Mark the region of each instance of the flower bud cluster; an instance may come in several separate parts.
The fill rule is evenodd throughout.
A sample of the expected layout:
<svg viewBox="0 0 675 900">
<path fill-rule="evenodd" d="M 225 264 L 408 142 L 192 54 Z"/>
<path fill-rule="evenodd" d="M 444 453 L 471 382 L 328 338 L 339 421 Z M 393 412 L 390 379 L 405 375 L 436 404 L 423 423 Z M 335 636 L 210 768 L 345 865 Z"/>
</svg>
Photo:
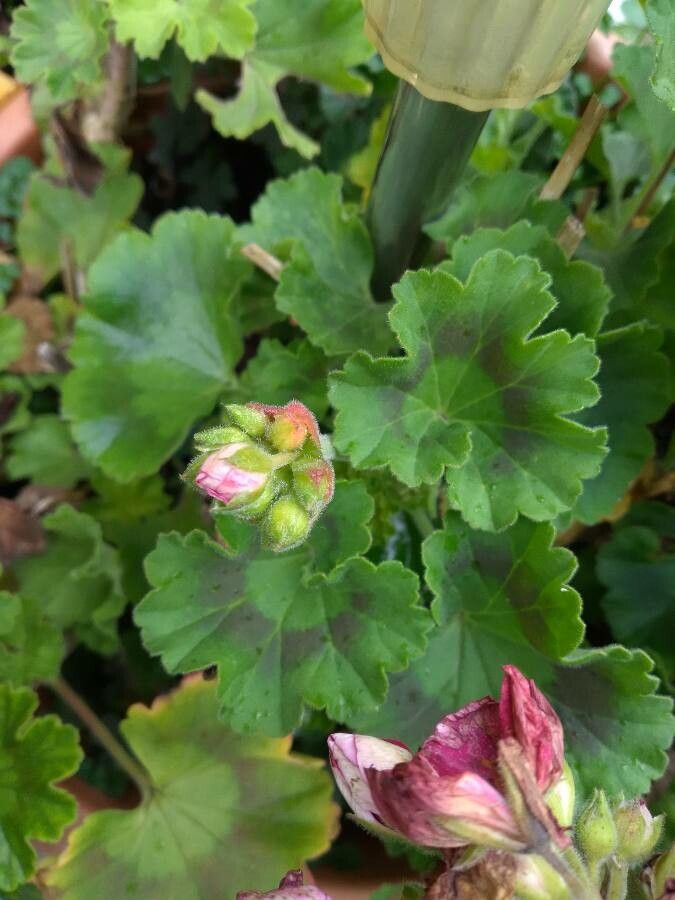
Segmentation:
<svg viewBox="0 0 675 900">
<path fill-rule="evenodd" d="M 195 444 L 199 454 L 186 471 L 183 477 L 215 500 L 219 511 L 227 512 L 240 519 L 259 525 L 266 545 L 276 552 L 286 551 L 302 543 L 308 536 L 315 522 L 332 498 L 334 487 L 334 470 L 324 451 L 324 446 L 315 417 L 302 403 L 293 400 L 284 406 L 270 406 L 254 403 L 244 405 L 232 404 L 225 407 L 226 424 L 195 435 Z"/>
</svg>

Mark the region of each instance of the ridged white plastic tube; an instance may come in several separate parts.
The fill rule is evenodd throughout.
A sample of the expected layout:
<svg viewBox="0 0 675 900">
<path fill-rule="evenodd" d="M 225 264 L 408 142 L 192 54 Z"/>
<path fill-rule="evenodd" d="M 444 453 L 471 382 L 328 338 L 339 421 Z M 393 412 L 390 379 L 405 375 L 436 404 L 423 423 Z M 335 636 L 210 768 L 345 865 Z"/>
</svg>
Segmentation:
<svg viewBox="0 0 675 900">
<path fill-rule="evenodd" d="M 609 0 L 364 0 L 367 32 L 390 70 L 407 81 L 429 99 L 451 102 L 474 112 L 499 107 L 521 108 L 537 97 L 555 90 L 580 55 L 592 31 L 609 4 Z"/>
</svg>

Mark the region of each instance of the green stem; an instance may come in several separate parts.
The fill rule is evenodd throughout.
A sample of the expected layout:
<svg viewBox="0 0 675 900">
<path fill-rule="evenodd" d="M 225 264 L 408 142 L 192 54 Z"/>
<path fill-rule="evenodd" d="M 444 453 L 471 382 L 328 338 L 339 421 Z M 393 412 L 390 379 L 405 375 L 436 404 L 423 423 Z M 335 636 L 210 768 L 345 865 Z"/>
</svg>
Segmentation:
<svg viewBox="0 0 675 900">
<path fill-rule="evenodd" d="M 410 515 L 421 536 L 425 538 L 431 535 L 435 529 L 431 518 L 427 512 L 420 508 L 410 510 Z"/>
<path fill-rule="evenodd" d="M 445 210 L 483 127 L 488 114 L 471 112 L 450 104 L 428 100 L 406 82 L 401 82 L 392 113 L 384 146 L 370 197 L 367 218 L 375 250 L 374 295 L 383 301 L 390 297 L 390 287 L 419 256 L 425 243 L 422 233 L 422 225 L 439 217 Z"/>
<path fill-rule="evenodd" d="M 550 843 L 542 847 L 537 847 L 536 851 L 561 877 L 570 891 L 570 897 L 576 900 L 600 900 L 600 895 L 592 885 L 580 860 L 573 848 L 561 853 Z"/>
<path fill-rule="evenodd" d="M 628 888 L 628 865 L 622 862 L 609 864 L 609 876 L 606 896 L 606 900 L 625 900 Z"/>
<path fill-rule="evenodd" d="M 153 791 L 150 777 L 144 768 L 123 746 L 83 699 L 61 676 L 52 681 L 48 685 L 74 713 L 110 755 L 137 786 L 142 796 L 147 796 Z"/>
</svg>

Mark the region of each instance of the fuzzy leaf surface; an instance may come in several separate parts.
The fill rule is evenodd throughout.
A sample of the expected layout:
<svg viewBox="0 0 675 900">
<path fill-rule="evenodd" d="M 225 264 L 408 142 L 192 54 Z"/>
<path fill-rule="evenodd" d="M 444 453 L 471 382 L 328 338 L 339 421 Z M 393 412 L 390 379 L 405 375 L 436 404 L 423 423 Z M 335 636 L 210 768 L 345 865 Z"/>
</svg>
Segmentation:
<svg viewBox="0 0 675 900">
<path fill-rule="evenodd" d="M 273 181 L 252 209 L 252 223 L 240 230 L 240 240 L 256 242 L 271 252 L 291 246 L 290 260 L 285 266 L 275 295 L 278 309 L 295 319 L 307 334 L 310 341 L 328 354 L 338 355 L 366 347 L 374 352 L 385 351 L 392 343 L 386 324 L 386 306 L 375 303 L 369 290 L 373 264 L 373 253 L 368 233 L 356 209 L 344 203 L 342 196 L 342 178 L 311 168 L 300 172 L 288 179 Z"/>
<path fill-rule="evenodd" d="M 219 668 L 219 695 L 222 717 L 238 731 L 279 734 L 296 727 L 304 704 L 327 709 L 329 716 L 341 721 L 358 710 L 373 709 L 384 699 L 387 683 L 386 672 L 400 670 L 424 649 L 429 622 L 427 612 L 417 605 L 417 576 L 395 561 L 375 566 L 361 558 L 350 558 L 328 574 L 315 571 L 305 573 L 306 552 L 275 556 L 257 552 L 235 559 L 198 530 L 185 537 L 164 534 L 146 561 L 146 574 L 154 589 L 136 609 L 135 618 L 149 653 L 159 656 L 169 672 L 186 672 L 216 664 Z M 332 549 L 319 539 L 313 552 L 323 561 Z"/>
<path fill-rule="evenodd" d="M 573 334 L 582 333 L 589 337 L 596 337 L 608 309 L 611 293 L 599 268 L 583 261 L 567 259 L 558 243 L 543 226 L 534 226 L 526 221 L 520 221 L 507 230 L 493 229 L 480 229 L 467 236 L 461 238 L 452 246 L 452 261 L 442 264 L 441 268 L 463 281 L 467 279 L 474 264 L 489 251 L 500 248 L 516 256 L 527 255 L 538 260 L 543 270 L 551 276 L 550 290 L 558 304 L 545 320 L 546 331 L 562 328 Z"/>
<path fill-rule="evenodd" d="M 152 0 L 110 0 L 111 13 L 115 21 L 117 38 L 123 42 L 132 41 L 139 56 L 143 57 L 158 58 L 166 42 L 174 36 L 190 61 L 203 62 L 218 51 L 230 57 L 241 59 L 253 45 L 256 31 L 256 19 L 249 8 L 253 0 Z"/>
<path fill-rule="evenodd" d="M 26 83 L 45 83 L 54 101 L 61 104 L 79 97 L 102 80 L 101 60 L 107 49 L 108 37 L 106 26 L 107 14 L 105 3 L 93 3 L 88 0 L 30 0 L 15 12 L 10 33 L 13 42 L 11 61 L 19 80 Z"/>
<path fill-rule="evenodd" d="M 596 475 L 603 457 L 604 431 L 586 429 L 564 416 L 596 402 L 599 393 L 592 379 L 598 365 L 592 342 L 580 334 L 573 339 L 564 331 L 529 337 L 556 304 L 546 289 L 550 280 L 533 259 L 493 250 L 475 264 L 465 285 L 444 271 L 408 273 L 393 290 L 397 301 L 389 321 L 407 355 L 376 359 L 363 351 L 352 356 L 342 371 L 331 376 L 330 400 L 336 409 L 335 444 L 359 468 L 387 467 L 406 485 L 432 484 L 446 474 L 450 501 L 472 527 L 498 531 L 513 523 L 519 513 L 541 521 L 571 507 L 581 490 L 581 479 Z"/>
<path fill-rule="evenodd" d="M 576 419 L 588 427 L 607 426 L 609 431 L 609 452 L 597 477 L 585 483 L 583 492 L 573 509 L 573 516 L 586 524 L 594 524 L 610 514 L 654 452 L 654 439 L 647 425 L 659 420 L 668 408 L 671 398 L 668 380 L 669 370 L 668 358 L 659 350 L 662 342 L 661 331 L 643 321 L 601 334 L 596 342 L 601 365 L 598 377 L 601 397 L 597 405 L 579 414 Z"/>
<path fill-rule="evenodd" d="M 33 417 L 31 427 L 20 433 L 12 440 L 5 464 L 8 475 L 14 480 L 29 479 L 35 484 L 54 487 L 70 488 L 91 473 L 91 466 L 83 460 L 73 442 L 68 425 L 56 414 L 45 414 Z"/>
<path fill-rule="evenodd" d="M 45 554 L 17 561 L 14 566 L 19 578 L 22 594 L 39 602 L 49 619 L 61 629 L 73 628 L 80 639 L 97 652 L 111 653 L 118 647 L 117 621 L 123 610 L 126 602 L 121 586 L 121 568 L 117 551 L 103 540 L 101 526 L 94 518 L 66 504 L 62 504 L 42 521 L 49 537 Z"/>
<path fill-rule="evenodd" d="M 89 293 L 84 314 L 79 317 L 70 355 L 75 367 L 65 379 L 63 391 L 64 414 L 72 423 L 73 434 L 83 455 L 115 480 L 128 481 L 153 473 L 181 444 L 195 420 L 211 411 L 220 393 L 233 381 L 233 370 L 243 348 L 237 323 L 227 312 L 246 272 L 246 264 L 229 250 L 235 228 L 229 219 L 190 210 L 162 216 L 149 236 L 136 231 L 121 236 L 101 254 L 89 274 Z"/>
<path fill-rule="evenodd" d="M 331 801 L 331 782 L 319 761 L 290 754 L 291 739 L 247 738 L 231 733 L 217 718 L 216 684 L 195 679 L 149 707 L 133 705 L 121 727 L 123 735 L 148 772 L 154 789 L 135 810 L 95 812 L 69 838 L 69 845 L 49 875 L 50 885 L 60 900 L 117 900 L 122 887 L 125 897 L 146 900 L 211 900 L 216 897 L 232 897 L 245 888 L 268 890 L 277 885 L 284 873 L 326 850 L 335 831 L 336 809 Z"/>
<path fill-rule="evenodd" d="M 65 646 L 61 632 L 46 617 L 42 604 L 34 599 L 2 591 L 0 595 L 0 680 L 16 685 L 30 685 L 37 681 L 49 681 L 58 675 L 61 662 L 65 653 Z"/>
<path fill-rule="evenodd" d="M 74 799 L 65 791 L 55 787 L 53 783 L 71 775 L 78 767 L 81 757 L 76 730 L 71 726 L 63 725 L 55 715 L 33 718 L 38 698 L 27 688 L 13 688 L 6 684 L 0 684 L 0 789 L 2 803 L 0 807 L 0 841 L 2 845 L 0 860 L 0 889 L 11 891 L 30 878 L 35 868 L 36 855 L 30 843 L 32 839 L 54 842 L 59 839 L 65 827 L 75 818 L 76 806 Z"/>
</svg>

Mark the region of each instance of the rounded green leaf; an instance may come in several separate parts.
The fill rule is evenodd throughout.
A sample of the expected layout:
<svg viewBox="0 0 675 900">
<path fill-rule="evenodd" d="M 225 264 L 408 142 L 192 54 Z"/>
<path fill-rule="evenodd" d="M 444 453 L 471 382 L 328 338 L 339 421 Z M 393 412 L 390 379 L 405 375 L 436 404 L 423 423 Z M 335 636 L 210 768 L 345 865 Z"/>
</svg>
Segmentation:
<svg viewBox="0 0 675 900">
<path fill-rule="evenodd" d="M 290 754 L 290 738 L 242 737 L 231 732 L 217 719 L 216 684 L 195 679 L 149 707 L 134 705 L 121 727 L 125 739 L 148 771 L 152 787 L 135 810 L 91 813 L 70 838 L 68 847 L 47 878 L 58 900 L 116 900 L 120 896 L 142 900 L 209 900 L 235 897 L 238 891 L 251 888 L 266 890 L 276 886 L 283 874 L 326 850 L 334 833 L 337 810 L 331 801 L 332 784 L 320 761 Z"/>
<path fill-rule="evenodd" d="M 30 878 L 34 871 L 36 856 L 29 842 L 33 839 L 53 842 L 59 839 L 65 827 L 75 818 L 76 806 L 74 799 L 64 790 L 54 787 L 53 783 L 69 776 L 78 768 L 81 758 L 76 730 L 72 726 L 64 725 L 54 716 L 32 718 L 38 702 L 36 696 L 26 688 L 15 689 L 3 684 L 0 688 L 0 825 L 0 889 L 11 891 Z"/>
</svg>

